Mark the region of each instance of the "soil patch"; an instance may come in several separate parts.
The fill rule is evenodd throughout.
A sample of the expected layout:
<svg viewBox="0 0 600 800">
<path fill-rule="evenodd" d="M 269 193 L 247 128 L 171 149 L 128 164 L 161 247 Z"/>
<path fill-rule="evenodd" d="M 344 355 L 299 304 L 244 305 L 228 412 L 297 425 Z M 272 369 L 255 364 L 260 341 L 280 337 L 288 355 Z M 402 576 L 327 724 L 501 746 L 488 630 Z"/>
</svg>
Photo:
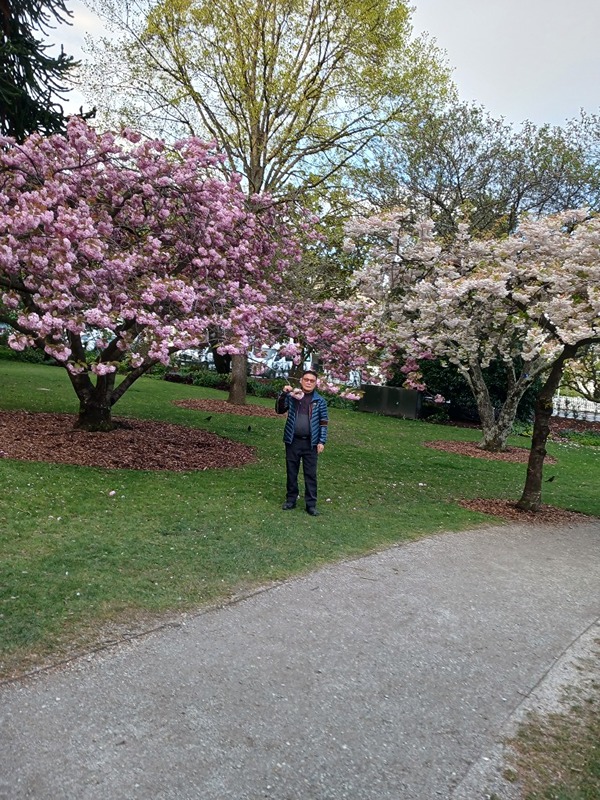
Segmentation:
<svg viewBox="0 0 600 800">
<path fill-rule="evenodd" d="M 257 405 L 234 405 L 222 400 L 202 399 L 192 399 L 190 400 L 183 400 L 173 401 L 174 405 L 190 410 L 214 413 L 224 413 L 245 416 L 276 417 L 278 416 L 274 408 Z"/>
<path fill-rule="evenodd" d="M 109 432 L 90 433 L 74 429 L 75 417 L 67 414 L 15 412 L 0 412 L 0 456 L 12 459 L 120 469 L 181 471 L 239 467 L 257 460 L 254 449 L 204 430 L 161 422 L 132 419 L 115 419 L 119 427 Z"/>
<path fill-rule="evenodd" d="M 462 507 L 482 513 L 494 515 L 510 521 L 545 525 L 554 524 L 577 524 L 591 521 L 590 517 L 581 513 L 567 510 L 543 504 L 539 510 L 535 512 L 520 510 L 513 501 L 494 499 L 474 499 L 472 500 L 459 500 L 458 504 Z"/>
<path fill-rule="evenodd" d="M 471 457 L 522 463 L 527 463 L 529 456 L 529 449 L 514 447 L 509 447 L 505 450 L 501 452 L 492 452 L 480 449 L 477 444 L 472 442 L 452 441 L 441 441 L 434 441 L 424 442 L 424 446 L 443 451 L 466 456 Z M 557 464 L 556 459 L 548 454 L 545 459 L 545 464 Z"/>
</svg>

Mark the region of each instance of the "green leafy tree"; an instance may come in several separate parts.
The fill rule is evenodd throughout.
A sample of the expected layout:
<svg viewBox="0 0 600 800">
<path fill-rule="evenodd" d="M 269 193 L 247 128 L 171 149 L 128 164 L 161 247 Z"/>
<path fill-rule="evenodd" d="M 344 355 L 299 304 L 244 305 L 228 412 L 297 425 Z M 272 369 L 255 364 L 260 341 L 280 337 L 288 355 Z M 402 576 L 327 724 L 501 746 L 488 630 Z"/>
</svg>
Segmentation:
<svg viewBox="0 0 600 800">
<path fill-rule="evenodd" d="M 447 91 L 447 70 L 441 66 L 438 51 L 425 38 L 412 39 L 408 3 L 393 0 L 190 0 L 89 0 L 94 9 L 117 35 L 91 44 L 92 63 L 87 73 L 89 88 L 110 123 L 125 123 L 168 137 L 188 134 L 213 137 L 227 154 L 226 168 L 244 175 L 249 193 L 266 192 L 279 195 L 293 187 L 301 189 L 326 179 L 373 141 L 391 121 L 403 117 L 418 104 L 435 104 Z"/>
<path fill-rule="evenodd" d="M 0 133 L 22 141 L 30 134 L 37 131 L 46 134 L 62 131 L 66 125 L 60 101 L 68 90 L 69 74 L 76 64 L 72 56 L 67 56 L 62 48 L 59 54 L 53 57 L 49 52 L 52 45 L 44 43 L 37 38 L 38 34 L 46 35 L 55 23 L 64 23 L 72 14 L 66 7 L 64 0 L 0 0 Z"/>
<path fill-rule="evenodd" d="M 466 218 L 473 233 L 499 236 L 513 232 L 524 212 L 535 215 L 554 213 L 577 207 L 600 208 L 600 116 L 583 114 L 562 127 L 525 122 L 518 131 L 502 120 L 495 119 L 482 108 L 471 104 L 458 103 L 451 105 L 441 113 L 435 110 L 425 116 L 417 114 L 405 125 L 396 129 L 395 135 L 379 142 L 363 166 L 355 171 L 355 189 L 373 206 L 381 210 L 408 206 L 435 221 L 439 232 L 453 235 Z"/>
</svg>

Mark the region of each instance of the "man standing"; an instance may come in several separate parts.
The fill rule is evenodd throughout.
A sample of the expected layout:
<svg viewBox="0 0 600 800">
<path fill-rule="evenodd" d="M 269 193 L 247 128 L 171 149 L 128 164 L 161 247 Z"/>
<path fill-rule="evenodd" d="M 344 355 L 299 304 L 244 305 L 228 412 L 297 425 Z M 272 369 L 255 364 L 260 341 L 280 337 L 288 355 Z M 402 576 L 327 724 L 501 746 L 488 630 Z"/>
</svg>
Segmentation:
<svg viewBox="0 0 600 800">
<path fill-rule="evenodd" d="M 283 510 L 294 509 L 299 495 L 298 482 L 299 467 L 302 460 L 305 489 L 305 511 L 312 516 L 317 516 L 317 466 L 318 454 L 322 453 L 327 437 L 328 413 L 326 401 L 316 390 L 317 380 L 317 373 L 312 370 L 306 370 L 300 379 L 301 390 L 293 390 L 291 386 L 285 385 L 276 402 L 276 411 L 280 414 L 288 413 L 283 437 L 286 447 L 286 468 L 287 476 L 286 501 L 283 505 Z"/>
</svg>

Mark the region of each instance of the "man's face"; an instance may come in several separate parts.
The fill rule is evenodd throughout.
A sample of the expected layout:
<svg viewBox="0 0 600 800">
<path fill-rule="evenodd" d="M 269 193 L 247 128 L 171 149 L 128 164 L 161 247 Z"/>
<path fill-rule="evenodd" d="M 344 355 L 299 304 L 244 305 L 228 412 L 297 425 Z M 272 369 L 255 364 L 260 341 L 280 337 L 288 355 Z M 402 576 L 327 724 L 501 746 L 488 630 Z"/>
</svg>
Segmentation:
<svg viewBox="0 0 600 800">
<path fill-rule="evenodd" d="M 311 374 L 304 374 L 300 380 L 301 388 L 305 393 L 309 393 L 313 391 L 316 386 L 317 380 L 315 376 Z"/>
</svg>

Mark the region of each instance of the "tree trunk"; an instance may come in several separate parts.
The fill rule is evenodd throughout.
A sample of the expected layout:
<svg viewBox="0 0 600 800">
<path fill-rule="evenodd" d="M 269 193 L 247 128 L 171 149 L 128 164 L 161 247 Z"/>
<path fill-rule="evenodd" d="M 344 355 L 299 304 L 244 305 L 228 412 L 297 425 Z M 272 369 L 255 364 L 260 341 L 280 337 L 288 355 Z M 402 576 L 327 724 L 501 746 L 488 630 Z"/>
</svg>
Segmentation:
<svg viewBox="0 0 600 800">
<path fill-rule="evenodd" d="M 549 375 L 536 400 L 534 425 L 525 485 L 522 496 L 517 504 L 518 508 L 528 511 L 538 511 L 541 505 L 543 465 L 546 453 L 546 444 L 549 433 L 549 425 L 553 407 L 552 401 L 560 383 L 566 361 L 574 357 L 578 348 L 574 346 L 566 346 L 558 360 L 553 365 Z"/>
<path fill-rule="evenodd" d="M 127 372 L 118 385 L 116 383 L 117 371 L 97 376 L 95 386 L 87 371 L 77 374 L 73 374 L 67 370 L 70 380 L 79 400 L 79 417 L 74 427 L 89 431 L 111 431 L 117 426 L 112 420 L 112 408 L 123 395 L 139 378 L 150 370 L 157 361 L 148 361 L 139 366 Z M 113 347 L 112 342 L 109 348 Z"/>
<path fill-rule="evenodd" d="M 309 359 L 312 354 L 311 350 L 303 347 L 301 353 L 301 360 L 296 364 L 292 364 L 289 374 L 289 378 L 300 379 L 304 372 L 304 365 Z"/>
<path fill-rule="evenodd" d="M 76 375 L 68 373 L 79 400 L 79 413 L 75 428 L 92 432 L 113 430 L 116 426 L 112 421 L 112 407 L 115 401 L 113 394 L 115 382 L 115 372 L 102 376 L 98 376 L 96 385 L 93 384 L 87 372 Z"/>
<path fill-rule="evenodd" d="M 85 402 L 80 402 L 79 415 L 75 427 L 84 430 L 91 432 L 106 431 L 114 430 L 116 426 L 112 419 L 112 405 L 103 398 L 95 398 L 95 397 Z"/>
<path fill-rule="evenodd" d="M 507 439 L 511 432 L 515 420 L 519 402 L 525 391 L 526 387 L 519 390 L 515 388 L 509 394 L 503 404 L 497 419 L 490 425 L 486 426 L 482 426 L 483 439 L 479 446 L 481 449 L 493 452 L 499 452 L 505 449 Z"/>
<path fill-rule="evenodd" d="M 235 405 L 246 405 L 247 381 L 247 357 L 244 355 L 233 355 L 231 361 L 231 379 L 229 395 L 227 401 L 228 402 Z"/>
<path fill-rule="evenodd" d="M 304 372 L 304 361 L 302 361 L 298 364 L 293 364 L 289 372 L 288 378 L 293 379 L 299 380 Z"/>
<path fill-rule="evenodd" d="M 501 449 L 501 446 L 496 446 L 497 435 L 495 430 L 496 426 L 496 422 L 495 415 L 488 388 L 485 382 L 481 368 L 477 362 L 469 366 L 468 374 L 465 375 L 472 391 L 475 399 L 482 428 L 483 440 L 479 446 L 483 449 L 488 450 Z"/>
<path fill-rule="evenodd" d="M 481 449 L 492 452 L 499 452 L 505 449 L 507 439 L 511 432 L 516 416 L 519 403 L 525 392 L 539 373 L 539 369 L 530 367 L 528 375 L 521 375 L 516 381 L 513 376 L 507 375 L 507 396 L 497 416 L 481 369 L 478 364 L 472 365 L 469 370 L 468 381 L 475 398 L 482 428 L 483 439 L 479 445 Z"/>
</svg>

